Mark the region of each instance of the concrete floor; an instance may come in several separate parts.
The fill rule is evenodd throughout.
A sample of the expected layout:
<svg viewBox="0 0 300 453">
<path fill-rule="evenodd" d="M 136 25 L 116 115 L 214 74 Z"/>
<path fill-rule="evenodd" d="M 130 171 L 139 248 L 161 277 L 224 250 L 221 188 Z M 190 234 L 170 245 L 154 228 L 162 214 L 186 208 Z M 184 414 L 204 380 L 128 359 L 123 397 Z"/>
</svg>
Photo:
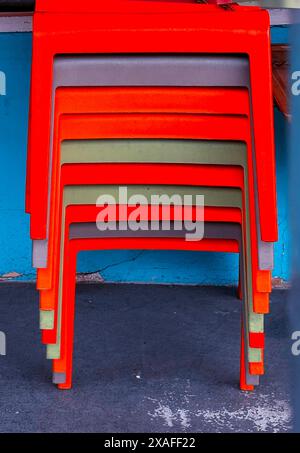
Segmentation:
<svg viewBox="0 0 300 453">
<path fill-rule="evenodd" d="M 45 358 L 45 349 L 40 343 L 38 324 L 38 296 L 32 284 L 0 284 L 0 330 L 7 334 L 7 355 L 0 358 L 0 432 L 253 432 L 285 432 L 291 430 L 292 419 L 289 394 L 288 349 L 289 345 L 286 310 L 287 291 L 274 291 L 272 297 L 272 314 L 266 318 L 266 375 L 261 380 L 261 385 L 252 393 L 241 393 L 238 387 L 240 301 L 236 300 L 234 288 L 154 286 L 150 285 L 78 285 L 75 356 L 74 389 L 70 391 L 59 391 L 51 383 L 51 365 Z"/>
</svg>

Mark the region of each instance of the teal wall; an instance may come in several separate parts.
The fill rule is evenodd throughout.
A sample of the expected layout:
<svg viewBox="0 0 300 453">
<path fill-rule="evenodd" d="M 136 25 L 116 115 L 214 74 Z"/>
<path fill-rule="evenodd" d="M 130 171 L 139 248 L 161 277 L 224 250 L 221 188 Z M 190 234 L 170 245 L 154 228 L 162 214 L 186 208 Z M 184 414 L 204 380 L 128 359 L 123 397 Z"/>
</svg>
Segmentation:
<svg viewBox="0 0 300 453">
<path fill-rule="evenodd" d="M 24 213 L 24 195 L 26 160 L 27 125 L 28 121 L 28 103 L 31 57 L 31 34 L 16 34 L 2 33 L 0 37 L 0 70 L 6 74 L 6 96 L 0 96 L 0 214 L 1 218 L 0 227 L 0 275 L 9 272 L 17 272 L 32 278 L 33 274 L 30 263 L 31 257 L 31 247 L 29 239 L 29 219 Z"/>
<path fill-rule="evenodd" d="M 24 200 L 27 134 L 29 89 L 31 54 L 31 33 L 5 33 L 0 35 L 0 70 L 6 74 L 6 96 L 0 96 L 0 257 L 0 276 L 12 272 L 21 273 L 21 279 L 30 280 L 36 277 L 31 265 L 31 244 L 29 238 L 29 218 L 24 212 Z M 79 256 L 78 272 L 89 272 L 100 271 L 105 280 L 110 281 L 205 284 L 236 284 L 238 268 L 237 257 L 232 255 L 185 252 L 115 251 L 84 253 Z M 275 109 L 278 200 L 280 239 L 275 250 L 275 264 L 274 276 L 287 280 L 289 275 L 289 263 L 288 259 L 289 237 L 287 217 L 287 124 L 280 112 Z M 273 42 L 287 42 L 287 28 L 276 27 L 272 32 Z"/>
</svg>

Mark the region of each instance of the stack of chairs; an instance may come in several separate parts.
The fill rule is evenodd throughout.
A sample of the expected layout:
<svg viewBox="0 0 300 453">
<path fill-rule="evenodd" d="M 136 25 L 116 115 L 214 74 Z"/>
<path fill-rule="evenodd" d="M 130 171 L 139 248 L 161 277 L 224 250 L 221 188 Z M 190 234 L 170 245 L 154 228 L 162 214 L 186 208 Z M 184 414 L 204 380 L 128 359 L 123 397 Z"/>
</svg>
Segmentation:
<svg viewBox="0 0 300 453">
<path fill-rule="evenodd" d="M 218 6 L 183 2 L 128 0 L 112 0 L 108 2 L 63 0 L 37 0 L 33 24 L 33 52 L 26 199 L 26 209 L 31 218 L 30 226 L 33 243 L 33 265 L 37 270 L 37 287 L 40 292 L 40 322 L 43 343 L 47 345 L 47 358 L 53 360 L 53 381 L 61 389 L 71 389 L 77 253 L 83 250 L 142 249 L 157 250 L 183 250 L 239 253 L 240 271 L 239 295 L 242 300 L 240 389 L 252 390 L 264 372 L 264 315 L 268 313 L 273 263 L 273 245 L 277 238 L 277 225 L 269 21 L 268 13 L 259 8 L 232 6 L 228 10 Z M 190 195 L 186 213 L 192 223 L 179 230 L 176 226 L 180 220 L 180 207 L 175 204 L 168 211 L 159 203 L 155 206 L 152 195 Z M 187 240 L 190 226 L 202 226 L 203 208 L 194 201 L 198 195 L 205 197 L 203 240 Z M 135 204 L 118 198 L 120 188 L 127 188 L 128 198 L 140 193 L 144 197 L 137 217 Z M 169 230 L 162 227 L 163 221 L 169 221 Z M 110 200 L 118 199 L 116 209 Z M 130 222 L 140 227 L 130 228 Z"/>
</svg>

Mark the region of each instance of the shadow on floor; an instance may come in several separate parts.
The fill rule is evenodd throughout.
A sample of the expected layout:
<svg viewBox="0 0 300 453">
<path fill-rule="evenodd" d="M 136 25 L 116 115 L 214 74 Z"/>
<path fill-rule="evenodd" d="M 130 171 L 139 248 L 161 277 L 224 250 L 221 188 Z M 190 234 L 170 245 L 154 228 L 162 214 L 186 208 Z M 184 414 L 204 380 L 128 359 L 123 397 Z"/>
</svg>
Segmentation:
<svg viewBox="0 0 300 453">
<path fill-rule="evenodd" d="M 45 349 L 40 343 L 38 324 L 38 296 L 33 284 L 0 284 L 0 331 L 5 332 L 7 340 L 7 355 L 0 358 L 0 432 L 234 432 L 285 432 L 291 430 L 291 419 L 288 364 L 289 352 L 286 306 L 288 291 L 274 291 L 272 295 L 271 314 L 266 319 L 266 375 L 262 377 L 260 386 L 252 393 L 243 393 L 238 389 L 239 363 L 240 303 L 233 288 L 144 285 L 78 285 L 77 296 L 74 385 L 72 391 L 59 391 L 51 383 L 51 365 L 45 358 Z"/>
</svg>

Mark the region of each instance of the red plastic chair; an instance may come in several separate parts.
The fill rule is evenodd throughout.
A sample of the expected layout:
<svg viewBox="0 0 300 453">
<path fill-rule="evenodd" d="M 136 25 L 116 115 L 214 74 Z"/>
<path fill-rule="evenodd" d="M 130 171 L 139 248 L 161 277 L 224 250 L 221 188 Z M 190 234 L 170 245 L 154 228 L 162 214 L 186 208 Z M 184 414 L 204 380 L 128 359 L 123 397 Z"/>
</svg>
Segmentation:
<svg viewBox="0 0 300 453">
<path fill-rule="evenodd" d="M 250 135 L 247 118 L 217 117 L 210 118 L 193 115 L 183 115 L 179 122 L 179 116 L 165 115 L 166 116 L 155 115 L 79 115 L 73 116 L 62 116 L 61 127 L 58 133 L 59 141 L 55 140 L 57 144 L 54 155 L 58 157 L 59 151 L 58 142 L 72 138 L 106 138 L 117 137 L 168 138 L 200 138 L 209 139 L 213 136 L 217 139 L 232 139 L 248 141 L 248 148 L 251 147 Z M 51 263 L 53 259 L 53 250 L 57 248 L 52 244 L 59 236 L 57 231 L 58 225 L 56 215 L 58 209 L 59 183 L 52 189 L 52 193 L 56 193 L 55 200 L 51 204 L 51 209 L 49 255 L 49 264 L 47 269 L 38 271 L 38 288 L 43 289 L 50 288 L 52 284 Z M 249 163 L 249 188 L 250 216 L 252 220 L 251 232 L 254 266 L 258 270 L 257 234 L 256 230 L 253 179 L 251 175 L 252 162 L 251 151 L 248 155 Z M 268 301 L 257 302 L 263 312 L 267 312 Z M 149 173 L 147 182 L 151 185 L 151 177 Z M 55 175 L 56 181 L 59 182 L 59 175 Z M 59 166 L 55 163 L 55 167 L 58 171 Z M 256 287 L 255 277 L 253 286 Z M 75 178 L 73 184 L 77 184 Z"/>
<path fill-rule="evenodd" d="M 57 169 L 59 165 L 59 159 L 55 142 L 59 134 L 59 123 L 63 114 L 117 113 L 187 113 L 249 115 L 249 97 L 246 89 L 219 88 L 172 88 L 167 87 L 159 88 L 155 87 L 147 88 L 140 87 L 130 88 L 109 88 L 60 88 L 56 89 L 54 121 L 53 129 L 54 133 L 54 149 L 52 153 L 52 181 L 48 189 L 48 200 L 52 201 L 53 195 L 52 190 L 55 186 L 56 182 Z M 47 239 L 49 234 L 49 224 L 50 208 L 48 208 Z"/>
<path fill-rule="evenodd" d="M 53 371 L 56 373 L 66 373 L 66 382 L 57 386 L 61 389 L 70 389 L 72 385 L 73 339 L 74 333 L 74 310 L 75 288 L 76 262 L 76 256 L 79 251 L 86 250 L 129 249 L 165 249 L 164 241 L 146 238 L 140 240 L 128 238 L 124 239 L 118 239 L 101 239 L 75 240 L 67 241 L 64 265 L 66 280 L 64 287 L 64 297 L 68 302 L 65 301 L 63 313 L 63 325 L 65 326 L 62 333 L 62 359 L 53 361 Z M 183 240 L 177 239 L 168 239 L 167 249 L 181 250 L 205 250 L 206 243 L 210 250 L 211 247 L 210 243 L 203 241 L 196 243 L 189 243 Z M 254 386 L 249 386 L 245 381 L 245 362 L 243 336 L 242 334 L 241 351 L 241 361 L 240 384 L 241 389 L 246 390 L 252 390 Z M 249 364 L 249 370 L 251 374 L 263 374 L 264 370 L 263 362 L 259 363 Z M 226 251 L 226 245 L 223 250 Z"/>
<path fill-rule="evenodd" d="M 268 231 L 262 228 L 262 239 L 266 241 L 277 241 L 274 150 L 273 137 L 273 120 L 271 74 L 271 63 L 269 43 L 269 18 L 266 12 L 256 9 L 233 7 L 230 12 L 208 5 L 149 4 L 118 2 L 108 5 L 97 6 L 95 2 L 90 4 L 102 11 L 97 14 L 36 13 L 34 20 L 34 39 L 32 77 L 30 134 L 30 148 L 32 168 L 30 185 L 31 189 L 31 233 L 33 238 L 45 239 L 45 222 L 40 220 L 46 218 L 48 181 L 48 155 L 39 151 L 48 147 L 50 134 L 50 114 L 53 58 L 55 54 L 86 53 L 240 53 L 249 55 L 252 87 L 252 97 L 254 120 L 255 144 L 258 155 L 259 169 L 258 173 L 259 197 L 265 207 L 262 214 L 269 225 Z M 54 2 L 53 9 L 58 8 L 58 3 Z M 251 21 L 249 14 L 251 10 Z"/>
<path fill-rule="evenodd" d="M 67 229 L 71 223 L 80 222 L 94 222 L 102 208 L 92 205 L 76 205 L 66 207 L 66 218 L 65 223 Z M 236 208 L 206 207 L 205 210 L 205 222 L 223 222 L 238 223 L 242 224 L 242 214 L 240 210 Z M 51 310 L 53 307 L 53 302 L 57 296 L 57 291 L 54 287 L 47 291 L 42 291 L 41 296 L 43 300 L 43 305 L 40 307 L 46 310 Z M 250 346 L 255 348 L 258 347 L 264 347 L 264 334 L 252 333 L 250 336 Z M 47 330 L 43 331 L 43 342 L 46 344 L 56 343 L 56 330 L 57 326 L 55 324 L 55 329 L 51 331 Z M 158 217 L 153 217 L 150 207 L 144 207 L 145 217 L 154 220 L 162 220 L 162 211 L 160 208 Z M 179 220 L 178 216 L 178 212 L 171 207 L 170 214 L 170 220 Z M 214 244 L 212 240 L 210 242 L 212 247 L 211 251 L 223 251 L 223 248 L 218 249 L 220 242 L 218 241 Z M 191 207 L 189 215 L 194 222 L 197 218 L 195 213 L 198 209 L 195 207 Z M 232 250 L 227 247 L 226 251 L 236 252 L 236 248 L 235 244 Z M 128 207 L 128 216 L 133 210 L 133 208 Z M 116 220 L 119 220 L 119 212 L 117 209 L 117 216 Z"/>
</svg>

